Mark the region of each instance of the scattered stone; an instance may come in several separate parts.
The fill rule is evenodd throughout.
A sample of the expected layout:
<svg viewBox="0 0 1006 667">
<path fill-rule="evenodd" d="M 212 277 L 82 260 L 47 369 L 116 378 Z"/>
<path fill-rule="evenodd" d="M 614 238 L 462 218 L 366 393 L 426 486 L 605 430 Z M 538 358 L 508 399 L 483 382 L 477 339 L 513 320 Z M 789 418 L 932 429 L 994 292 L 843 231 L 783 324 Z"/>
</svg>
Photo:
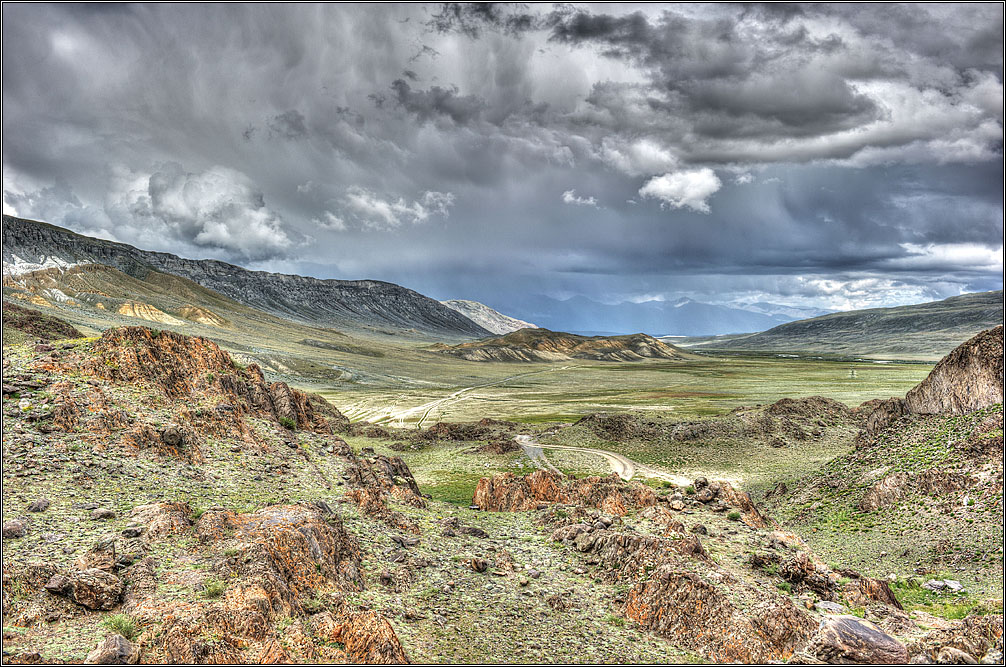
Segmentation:
<svg viewBox="0 0 1006 667">
<path fill-rule="evenodd" d="M 3 523 L 2 533 L 3 539 L 14 539 L 23 537 L 26 533 L 26 527 L 22 521 L 14 519 Z"/>
<path fill-rule="evenodd" d="M 685 503 L 681 500 L 674 500 L 669 503 L 670 509 L 677 511 L 681 511 L 685 509 Z"/>
<path fill-rule="evenodd" d="M 39 498 L 30 504 L 27 509 L 30 512 L 42 512 L 49 508 L 51 502 L 46 498 Z"/>
<path fill-rule="evenodd" d="M 706 478 L 704 477 L 699 477 L 695 479 L 693 483 L 693 487 L 696 491 L 700 491 L 702 489 L 708 486 L 708 482 Z"/>
<path fill-rule="evenodd" d="M 1003 664 L 1004 660 L 1004 656 L 1002 651 L 991 648 L 981 660 L 979 664 Z"/>
<path fill-rule="evenodd" d="M 137 664 L 139 657 L 138 648 L 119 634 L 114 634 L 107 637 L 93 650 L 87 656 L 84 661 L 85 664 Z"/>
<path fill-rule="evenodd" d="M 966 652 L 951 646 L 945 646 L 938 653 L 936 659 L 936 664 L 947 665 L 979 664 L 978 660 Z"/>
<path fill-rule="evenodd" d="M 398 535 L 392 535 L 390 539 L 394 543 L 404 548 L 414 547 L 419 544 L 419 538 L 413 537 L 406 537 Z"/>
<path fill-rule="evenodd" d="M 847 614 L 848 610 L 845 606 L 831 601 L 820 601 L 813 605 L 813 607 L 822 613 L 833 614 Z"/>
<path fill-rule="evenodd" d="M 122 533 L 121 533 L 123 537 L 130 538 L 136 538 L 141 536 L 145 530 L 145 527 L 141 526 L 130 526 L 123 529 Z"/>
<path fill-rule="evenodd" d="M 471 536 L 484 539 L 488 538 L 489 536 L 485 531 L 477 527 L 467 526 L 461 526 L 456 530 L 459 534 Z"/>
<path fill-rule="evenodd" d="M 531 569 L 527 573 L 529 577 L 533 579 L 537 579 L 541 576 L 541 572 L 539 570 L 535 569 Z"/>
<path fill-rule="evenodd" d="M 488 568 L 488 561 L 481 558 L 474 557 L 470 559 L 469 564 L 472 569 L 477 572 L 482 573 L 486 572 Z"/>
<path fill-rule="evenodd" d="M 701 535 L 708 535 L 708 530 L 703 524 L 699 523 L 692 526 L 690 532 Z"/>
<path fill-rule="evenodd" d="M 529 583 L 529 582 L 528 578 L 522 576 L 521 578 L 520 576 L 519 582 L 518 582 L 521 587 L 526 587 Z"/>
<path fill-rule="evenodd" d="M 100 509 L 95 509 L 91 512 L 90 517 L 91 520 L 106 520 L 111 519 L 115 517 L 115 512 L 106 508 L 98 508 Z"/>
</svg>

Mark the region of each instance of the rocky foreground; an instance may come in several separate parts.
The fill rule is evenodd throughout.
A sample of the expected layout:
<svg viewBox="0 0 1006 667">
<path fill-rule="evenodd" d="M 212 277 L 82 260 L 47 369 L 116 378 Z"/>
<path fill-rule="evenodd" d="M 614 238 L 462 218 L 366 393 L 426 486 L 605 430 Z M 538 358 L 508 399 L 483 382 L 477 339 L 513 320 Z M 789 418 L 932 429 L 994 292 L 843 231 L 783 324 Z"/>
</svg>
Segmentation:
<svg viewBox="0 0 1006 667">
<path fill-rule="evenodd" d="M 107 331 L 101 338 L 4 346 L 3 630 L 5 663 L 464 662 L 584 661 L 609 662 L 939 662 L 1002 662 L 1002 615 L 985 611 L 954 620 L 905 610 L 889 583 L 820 559 L 800 536 L 783 528 L 744 492 L 714 479 L 655 489 L 609 477 L 574 478 L 547 471 L 486 477 L 477 484 L 470 508 L 434 501 L 423 493 L 403 459 L 373 453 L 359 433 L 385 438 L 387 430 L 354 427 L 327 401 L 266 379 L 255 364 L 244 368 L 209 340 L 135 327 Z M 467 430 L 493 431 L 489 421 L 481 425 L 437 425 L 416 438 L 450 439 Z M 984 480 L 1002 495 L 1001 451 L 998 476 Z M 501 443 L 492 441 L 480 455 L 494 456 Z"/>
</svg>

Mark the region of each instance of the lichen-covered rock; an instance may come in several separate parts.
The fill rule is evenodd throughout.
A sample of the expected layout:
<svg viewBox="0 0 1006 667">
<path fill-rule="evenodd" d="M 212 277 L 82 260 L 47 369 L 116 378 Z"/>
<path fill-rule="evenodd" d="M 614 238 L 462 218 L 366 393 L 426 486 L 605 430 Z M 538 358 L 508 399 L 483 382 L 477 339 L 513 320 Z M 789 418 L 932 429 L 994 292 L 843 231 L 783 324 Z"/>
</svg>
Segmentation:
<svg viewBox="0 0 1006 667">
<path fill-rule="evenodd" d="M 961 414 L 1003 402 L 1003 376 L 1004 370 L 1003 325 L 981 332 L 955 349 L 938 363 L 929 376 L 907 394 L 905 400 L 906 409 L 911 413 L 926 414 Z"/>
<path fill-rule="evenodd" d="M 909 652 L 901 642 L 886 633 L 873 623 L 853 616 L 829 616 L 822 619 L 819 627 L 804 650 L 811 658 L 828 663 L 905 664 L 909 659 Z"/>
<path fill-rule="evenodd" d="M 45 588 L 49 592 L 68 597 L 78 604 L 93 610 L 108 610 L 114 608 L 121 601 L 125 588 L 124 582 L 118 577 L 108 572 L 95 568 L 74 571 L 64 575 L 55 575 L 46 583 Z"/>
<path fill-rule="evenodd" d="M 974 656 L 983 656 L 992 651 L 1003 652 L 1003 616 L 999 614 L 985 616 L 971 615 L 962 620 L 949 622 L 943 627 L 933 629 L 924 635 L 908 641 L 907 646 L 909 653 L 914 657 L 921 656 L 931 661 L 936 661 L 940 650 L 949 646 Z"/>
<path fill-rule="evenodd" d="M 135 523 L 146 526 L 144 534 L 147 540 L 152 540 L 165 535 L 178 534 L 188 530 L 192 525 L 192 509 L 187 503 L 179 502 L 160 502 L 151 504 L 134 507 L 130 513 L 129 518 Z"/>
<path fill-rule="evenodd" d="M 656 497 L 653 491 L 641 485 L 623 482 L 616 473 L 606 477 L 589 477 L 569 480 L 552 471 L 538 470 L 522 477 L 508 472 L 489 478 L 480 479 L 473 496 L 473 504 L 482 509 L 494 511 L 520 511 L 533 510 L 546 503 L 563 503 L 598 508 L 609 514 L 623 515 L 631 508 L 639 508 L 656 505 Z"/>
<path fill-rule="evenodd" d="M 137 664 L 139 657 L 138 648 L 119 634 L 112 634 L 101 641 L 96 648 L 89 653 L 84 660 L 84 664 Z"/>
<path fill-rule="evenodd" d="M 666 566 L 658 570 L 650 580 L 638 583 L 628 594 L 624 612 L 629 619 L 685 648 L 696 651 L 711 661 L 755 663 L 787 659 L 802 645 L 817 626 L 809 615 L 795 606 L 789 599 L 779 596 L 772 600 L 767 600 L 750 616 L 743 613 L 714 585 L 695 574 Z"/>
<path fill-rule="evenodd" d="M 904 472 L 897 472 L 883 478 L 874 484 L 864 495 L 859 504 L 859 509 L 865 512 L 874 511 L 894 504 L 903 498 L 908 491 L 909 475 Z"/>
<path fill-rule="evenodd" d="M 328 641 L 343 644 L 345 653 L 352 662 L 367 664 L 405 664 L 410 662 L 396 634 L 388 621 L 377 612 L 367 612 L 347 613 L 337 616 L 325 611 L 311 620 L 315 636 Z"/>
</svg>

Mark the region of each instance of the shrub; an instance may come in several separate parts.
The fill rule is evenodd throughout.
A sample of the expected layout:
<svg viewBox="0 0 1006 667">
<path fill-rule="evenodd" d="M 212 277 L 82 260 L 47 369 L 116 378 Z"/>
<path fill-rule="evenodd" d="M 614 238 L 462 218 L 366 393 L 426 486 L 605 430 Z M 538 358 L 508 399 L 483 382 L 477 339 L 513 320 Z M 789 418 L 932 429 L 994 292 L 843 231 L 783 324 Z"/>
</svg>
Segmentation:
<svg viewBox="0 0 1006 667">
<path fill-rule="evenodd" d="M 112 615 L 105 619 L 102 623 L 105 627 L 128 640 L 134 639 L 139 633 L 135 621 L 131 616 L 122 613 Z"/>
<path fill-rule="evenodd" d="M 283 416 L 285 417 L 279 417 L 279 423 L 284 427 L 290 430 L 295 430 L 297 426 L 296 421 L 291 418 Z"/>
<path fill-rule="evenodd" d="M 776 585 L 778 589 L 786 593 L 792 593 L 792 584 L 789 582 L 778 582 Z"/>
<path fill-rule="evenodd" d="M 738 521 L 742 518 L 740 512 L 736 511 L 732 511 L 727 514 L 727 518 L 730 520 L 734 521 Z"/>
<path fill-rule="evenodd" d="M 690 485 L 685 488 L 685 493 L 688 495 L 694 495 L 696 492 L 694 486 Z"/>
<path fill-rule="evenodd" d="M 214 577 L 204 581 L 203 597 L 209 599 L 214 599 L 220 597 L 226 589 L 226 583 L 219 579 Z"/>
</svg>

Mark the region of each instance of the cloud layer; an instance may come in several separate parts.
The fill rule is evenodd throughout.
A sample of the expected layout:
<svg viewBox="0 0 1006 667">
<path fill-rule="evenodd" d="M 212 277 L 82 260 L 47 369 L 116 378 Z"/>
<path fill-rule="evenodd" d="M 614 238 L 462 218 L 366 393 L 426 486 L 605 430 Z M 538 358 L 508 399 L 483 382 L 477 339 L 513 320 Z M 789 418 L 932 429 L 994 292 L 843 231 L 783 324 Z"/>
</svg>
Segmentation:
<svg viewBox="0 0 1006 667">
<path fill-rule="evenodd" d="M 5 210 L 150 248 L 326 277 L 391 279 L 441 298 L 475 298 L 504 308 L 520 290 L 612 301 L 658 295 L 730 302 L 784 300 L 826 307 L 903 303 L 1002 286 L 1002 5 L 644 5 L 638 8 L 436 5 L 12 5 L 5 7 L 3 30 L 3 185 Z"/>
</svg>

